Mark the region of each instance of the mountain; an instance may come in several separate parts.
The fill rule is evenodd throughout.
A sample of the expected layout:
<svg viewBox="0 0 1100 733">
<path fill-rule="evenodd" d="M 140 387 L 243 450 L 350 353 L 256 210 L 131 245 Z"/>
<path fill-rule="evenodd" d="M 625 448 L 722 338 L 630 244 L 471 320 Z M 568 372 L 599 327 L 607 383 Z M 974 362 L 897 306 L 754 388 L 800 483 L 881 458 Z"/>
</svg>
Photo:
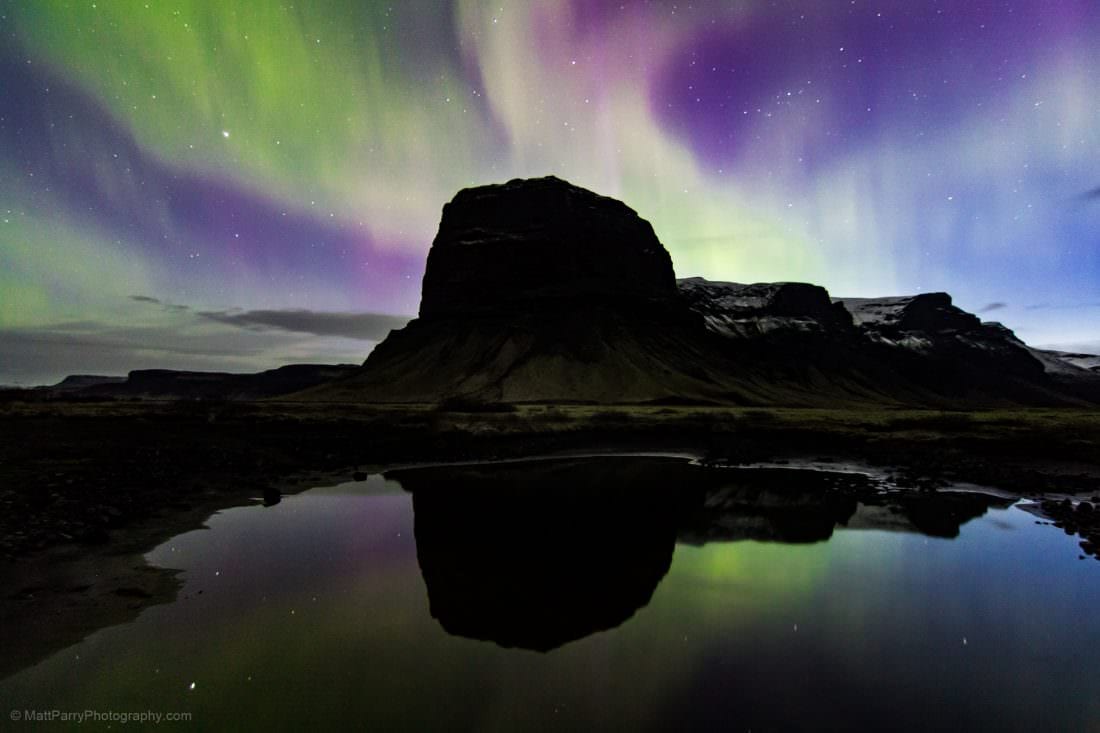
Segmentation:
<svg viewBox="0 0 1100 733">
<path fill-rule="evenodd" d="M 1091 372 L 1100 375 L 1100 355 L 1067 352 L 1055 350 L 1030 349 L 1034 356 L 1040 360 L 1049 373 L 1070 375 L 1072 377 L 1080 377 L 1082 370 Z"/>
<path fill-rule="evenodd" d="M 701 319 L 682 304 L 669 255 L 649 224 L 624 204 L 550 177 L 463 190 L 444 208 L 440 227 L 428 256 L 419 318 L 391 334 L 373 350 L 360 374 L 314 393 L 328 399 L 430 403 L 452 395 L 487 401 L 639 402 L 666 399 L 724 400 L 726 364 L 715 349 Z"/>
<path fill-rule="evenodd" d="M 102 385 L 119 384 L 126 382 L 126 377 L 116 376 L 86 375 L 69 375 L 60 382 L 47 388 L 59 392 L 81 391 L 93 387 L 97 387 Z"/>
<path fill-rule="evenodd" d="M 21 395 L 34 399 L 153 399 L 164 400 L 187 399 L 226 400 L 248 400 L 278 397 L 299 392 L 318 385 L 330 383 L 357 372 L 359 367 L 352 365 L 295 364 L 252 374 L 167 370 L 159 369 L 131 371 L 127 377 L 107 377 L 87 375 L 73 375 L 52 386 L 18 391 Z"/>
<path fill-rule="evenodd" d="M 1100 394 L 1100 374 L 1093 374 L 1068 359 L 1029 347 L 1008 328 L 997 322 L 985 322 L 953 305 L 947 293 L 929 293 L 914 296 L 871 299 L 844 298 L 837 300 L 851 311 L 856 322 L 872 345 L 893 361 L 897 370 L 911 379 L 934 383 L 940 391 L 979 389 L 990 397 L 1028 404 L 1057 403 L 1063 399 L 1095 402 Z"/>
<path fill-rule="evenodd" d="M 676 280 L 670 257 L 650 225 L 625 204 L 549 176 L 465 189 L 444 207 L 440 226 L 428 256 L 419 317 L 388 335 L 354 376 L 302 393 L 305 399 L 429 403 L 454 398 L 484 402 L 685 403 L 818 406 L 882 404 L 939 406 L 1066 405 L 1100 402 L 1100 375 L 1026 346 L 1008 329 L 957 308 L 945 292 L 886 298 L 834 298 L 821 286 L 793 282 L 744 284 L 692 278 Z"/>
</svg>

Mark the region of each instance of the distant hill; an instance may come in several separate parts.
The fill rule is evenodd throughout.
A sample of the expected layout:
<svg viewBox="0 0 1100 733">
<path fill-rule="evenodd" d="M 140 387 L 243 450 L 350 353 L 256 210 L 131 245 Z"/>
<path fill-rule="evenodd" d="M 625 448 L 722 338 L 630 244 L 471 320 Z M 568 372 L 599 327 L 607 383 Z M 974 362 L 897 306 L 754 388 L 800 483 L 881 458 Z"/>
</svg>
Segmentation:
<svg viewBox="0 0 1100 733">
<path fill-rule="evenodd" d="M 624 204 L 551 177 L 464 189 L 446 207 L 427 262 L 419 317 L 378 344 L 357 374 L 303 392 L 302 399 L 380 402 L 438 402 L 452 397 L 484 402 L 689 403 L 822 406 L 872 404 L 959 406 L 1096 404 L 1100 399 L 1100 375 L 1081 365 L 1081 358 L 1031 350 L 1008 329 L 957 308 L 945 292 L 876 299 L 834 298 L 822 287 L 803 283 L 740 284 L 692 278 L 676 280 L 670 257 L 649 224 Z"/>
<path fill-rule="evenodd" d="M 66 377 L 60 382 L 55 385 L 52 385 L 49 389 L 60 392 L 75 391 L 79 391 L 94 387 L 98 387 L 104 385 L 116 385 L 126 382 L 127 377 L 117 376 L 85 375 L 71 375 Z"/>
<path fill-rule="evenodd" d="M 13 390 L 6 396 L 30 399 L 112 399 L 249 400 L 278 397 L 295 393 L 322 384 L 330 383 L 357 372 L 359 367 L 352 365 L 295 364 L 252 374 L 164 370 L 138 370 L 130 372 L 127 377 L 108 377 L 85 375 L 71 375 L 55 385 L 27 390 Z"/>
</svg>

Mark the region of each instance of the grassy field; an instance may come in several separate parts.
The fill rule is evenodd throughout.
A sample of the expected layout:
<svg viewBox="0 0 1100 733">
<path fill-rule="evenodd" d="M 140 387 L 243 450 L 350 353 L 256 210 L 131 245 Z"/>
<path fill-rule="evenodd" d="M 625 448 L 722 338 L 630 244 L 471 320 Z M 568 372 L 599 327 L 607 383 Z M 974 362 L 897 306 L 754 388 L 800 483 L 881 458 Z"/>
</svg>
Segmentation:
<svg viewBox="0 0 1100 733">
<path fill-rule="evenodd" d="M 1100 486 L 1100 411 L 1025 409 L 982 411 L 774 409 L 681 406 L 495 405 L 453 405 L 448 409 L 422 405 L 381 406 L 275 402 L 237 403 L 172 402 L 9 403 L 0 408 L 0 553 L 10 557 L 63 542 L 104 542 L 112 531 L 149 516 L 244 493 L 256 495 L 307 471 L 346 472 L 401 463 L 506 458 L 566 451 L 683 450 L 720 464 L 821 457 L 898 467 L 912 474 L 991 485 L 1025 494 L 1095 492 Z"/>
</svg>

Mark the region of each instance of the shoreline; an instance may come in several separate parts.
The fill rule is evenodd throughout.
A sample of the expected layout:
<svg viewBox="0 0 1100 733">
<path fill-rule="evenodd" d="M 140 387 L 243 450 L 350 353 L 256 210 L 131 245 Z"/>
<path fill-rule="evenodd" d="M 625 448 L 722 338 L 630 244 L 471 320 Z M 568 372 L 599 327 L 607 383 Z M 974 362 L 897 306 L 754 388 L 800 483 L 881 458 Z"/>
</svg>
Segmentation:
<svg viewBox="0 0 1100 733">
<path fill-rule="evenodd" d="M 6 590 L 0 600 L 0 625 L 5 653 L 0 664 L 0 681 L 31 667 L 100 630 L 131 621 L 148 607 L 175 601 L 182 586 L 177 577 L 182 570 L 151 565 L 145 555 L 179 534 L 207 528 L 207 520 L 221 511 L 255 504 L 263 498 L 250 491 L 221 493 L 186 509 L 160 513 L 116 531 L 108 543 L 91 546 L 77 544 L 61 545 L 23 557 L 0 561 L 0 586 Z M 351 477 L 307 472 L 300 477 L 291 477 L 277 486 L 281 495 L 292 495 L 318 486 L 336 484 Z"/>
</svg>

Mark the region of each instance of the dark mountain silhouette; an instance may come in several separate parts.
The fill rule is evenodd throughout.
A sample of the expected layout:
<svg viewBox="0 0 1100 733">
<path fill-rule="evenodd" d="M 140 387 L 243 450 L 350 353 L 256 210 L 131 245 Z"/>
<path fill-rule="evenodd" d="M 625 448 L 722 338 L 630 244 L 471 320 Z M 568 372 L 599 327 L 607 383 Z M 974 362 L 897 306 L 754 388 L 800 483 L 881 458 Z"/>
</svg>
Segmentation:
<svg viewBox="0 0 1100 733">
<path fill-rule="evenodd" d="M 446 207 L 428 258 L 419 318 L 393 332 L 371 353 L 360 372 L 303 394 L 305 398 L 377 402 L 438 402 L 452 397 L 484 402 L 694 403 L 823 406 L 877 404 L 962 406 L 1083 404 L 1100 400 L 1100 377 L 1066 359 L 1028 348 L 1008 329 L 957 308 L 945 292 L 876 299 L 833 298 L 823 287 L 800 283 L 737 284 L 693 278 L 675 280 L 670 257 L 647 222 L 622 203 L 551 177 L 462 190 Z"/>
<path fill-rule="evenodd" d="M 372 352 L 362 373 L 316 393 L 327 399 L 430 402 L 451 396 L 466 396 L 485 401 L 539 401 L 631 402 L 674 397 L 720 398 L 725 367 L 699 317 L 682 305 L 668 254 L 648 224 L 623 204 L 550 177 L 466 190 L 445 206 L 440 228 L 428 258 L 419 319 L 392 333 Z"/>
<path fill-rule="evenodd" d="M 60 382 L 48 388 L 60 392 L 81 391 L 94 387 L 99 387 L 105 385 L 116 385 L 126 382 L 126 377 L 114 376 L 92 375 L 69 375 Z"/>
<path fill-rule="evenodd" d="M 71 376 L 54 386 L 30 391 L 44 396 L 121 399 L 183 399 L 246 400 L 276 397 L 294 393 L 356 373 L 359 367 L 351 365 L 296 364 L 252 374 L 169 370 L 157 369 L 131 371 L 127 377 Z"/>
</svg>

